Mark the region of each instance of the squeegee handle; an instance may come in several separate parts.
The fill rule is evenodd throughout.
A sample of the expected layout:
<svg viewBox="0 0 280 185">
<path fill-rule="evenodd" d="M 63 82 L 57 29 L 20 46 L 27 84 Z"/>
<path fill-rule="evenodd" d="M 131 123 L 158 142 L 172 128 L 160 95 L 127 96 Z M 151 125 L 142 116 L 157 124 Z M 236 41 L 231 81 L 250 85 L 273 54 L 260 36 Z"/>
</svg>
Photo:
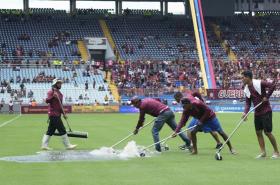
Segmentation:
<svg viewBox="0 0 280 185">
<path fill-rule="evenodd" d="M 58 94 L 53 95 L 56 97 L 59 103 L 61 109 L 64 116 L 66 116 L 66 114 L 62 105 L 61 101 L 57 95 Z M 65 120 L 69 129 L 70 132 L 72 132 L 72 130 L 69 123 L 67 119 L 65 117 Z"/>
<path fill-rule="evenodd" d="M 220 153 L 223 148 L 224 148 L 227 143 L 231 138 L 236 131 L 241 125 L 251 112 L 253 111 L 260 106 L 263 102 L 260 102 L 260 103 L 250 110 L 239 122 L 236 127 L 231 133 L 228 137 L 227 139 L 219 149 L 217 153 Z"/>
<path fill-rule="evenodd" d="M 152 144 L 144 148 L 143 151 L 148 149 L 149 148 L 153 146 L 164 142 L 168 140 L 173 137 L 173 134 L 171 134 L 171 135 L 163 139 L 162 140 Z M 190 130 L 196 127 L 198 125 L 195 125 L 189 128 L 184 129 L 177 133 L 176 135 L 178 135 L 188 130 Z"/>
<path fill-rule="evenodd" d="M 113 145 L 110 147 L 112 148 L 118 145 L 133 135 L 135 134 L 132 133 L 130 134 L 124 138 Z"/>
<path fill-rule="evenodd" d="M 133 131 L 132 133 L 131 133 L 127 136 L 113 145 L 110 147 L 112 148 L 118 145 L 130 137 L 134 135 Z M 140 130 L 151 124 L 153 122 L 154 122 L 155 119 L 153 119 L 153 120 L 139 128 L 139 130 Z"/>
</svg>

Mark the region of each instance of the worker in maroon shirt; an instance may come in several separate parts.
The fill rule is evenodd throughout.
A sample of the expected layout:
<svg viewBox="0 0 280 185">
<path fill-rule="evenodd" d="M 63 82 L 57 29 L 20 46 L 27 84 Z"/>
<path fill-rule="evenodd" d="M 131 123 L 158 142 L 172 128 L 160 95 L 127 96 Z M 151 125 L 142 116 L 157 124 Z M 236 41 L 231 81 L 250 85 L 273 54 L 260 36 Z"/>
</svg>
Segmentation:
<svg viewBox="0 0 280 185">
<path fill-rule="evenodd" d="M 262 102 L 260 106 L 255 109 L 255 116 L 254 120 L 256 133 L 260 148 L 261 152 L 256 158 L 265 158 L 266 156 L 265 141 L 264 143 L 263 131 L 270 141 L 274 149 L 274 152 L 271 158 L 279 158 L 279 153 L 277 143 L 275 138 L 272 132 L 272 110 L 270 104 L 269 99 L 276 87 L 274 83 L 264 82 L 266 81 L 257 80 L 253 79 L 253 75 L 251 71 L 245 71 L 242 73 L 243 77 L 243 82 L 245 86 L 244 91 L 246 98 L 246 103 L 244 112 L 242 118 L 248 113 L 251 106 L 251 102 L 253 102 L 254 106 L 258 105 Z M 245 122 L 246 120 L 248 118 L 245 118 Z"/>
<path fill-rule="evenodd" d="M 179 124 L 173 134 L 174 138 L 181 129 L 185 125 L 191 115 L 194 118 L 199 120 L 199 121 L 195 127 L 191 131 L 191 140 L 193 145 L 193 149 L 192 154 L 194 155 L 198 153 L 197 148 L 197 140 L 196 136 L 197 132 L 206 128 L 207 127 L 211 131 L 215 131 L 219 133 L 225 141 L 229 138 L 228 137 L 224 131 L 223 131 L 218 119 L 216 117 L 215 113 L 204 103 L 200 100 L 195 99 L 188 97 L 190 98 L 182 98 L 181 101 L 184 110 Z M 232 147 L 232 146 L 229 140 L 227 144 L 232 154 L 236 154 L 236 152 Z"/>
<path fill-rule="evenodd" d="M 150 98 L 146 98 L 141 100 L 139 97 L 135 96 L 131 100 L 132 105 L 139 109 L 140 113 L 138 123 L 134 131 L 134 134 L 137 134 L 140 127 L 142 127 L 145 119 L 145 114 L 148 114 L 154 117 L 156 117 L 152 130 L 153 140 L 154 138 L 154 143 L 160 142 L 159 137 L 159 133 L 162 128 L 164 125 L 164 123 L 167 123 L 172 130 L 176 129 L 177 125 L 175 121 L 175 116 L 168 106 L 164 104 L 157 100 Z M 185 143 L 186 147 L 190 148 L 190 141 L 184 133 L 178 134 Z M 161 148 L 160 143 L 159 143 L 155 145 L 155 149 L 159 152 L 161 152 Z"/>
<path fill-rule="evenodd" d="M 184 95 L 180 92 L 176 92 L 174 95 L 174 97 L 177 103 L 180 103 L 182 98 L 187 97 L 194 99 L 197 99 L 202 101 L 203 103 L 204 101 L 200 93 L 199 92 L 185 93 Z M 218 133 L 216 131 L 212 131 L 211 128 L 205 127 L 203 129 L 199 130 L 199 132 L 210 133 L 216 142 L 217 143 L 215 147 L 217 149 L 219 149 L 222 145 L 222 144 L 218 136 Z M 193 118 L 187 127 L 191 130 L 186 131 L 188 132 L 187 133 L 188 138 L 191 138 L 191 131 L 193 127 L 198 124 L 199 120 L 194 118 Z M 184 146 L 180 146 L 179 148 L 183 150 L 185 149 Z"/>
<path fill-rule="evenodd" d="M 68 149 L 72 149 L 76 148 L 77 145 L 72 145 L 70 142 L 66 132 L 65 128 L 61 119 L 61 115 L 65 112 L 62 109 L 62 104 L 63 96 L 61 92 L 60 91 L 62 84 L 62 80 L 56 79 L 54 79 L 52 85 L 52 89 L 48 91 L 46 101 L 49 104 L 48 107 L 49 124 L 48 129 L 42 140 L 42 150 L 50 150 L 52 149 L 48 147 L 49 141 L 51 137 L 57 129 L 62 138 L 63 143 L 67 150 Z M 64 114 L 64 118 L 67 119 L 67 116 Z"/>
</svg>

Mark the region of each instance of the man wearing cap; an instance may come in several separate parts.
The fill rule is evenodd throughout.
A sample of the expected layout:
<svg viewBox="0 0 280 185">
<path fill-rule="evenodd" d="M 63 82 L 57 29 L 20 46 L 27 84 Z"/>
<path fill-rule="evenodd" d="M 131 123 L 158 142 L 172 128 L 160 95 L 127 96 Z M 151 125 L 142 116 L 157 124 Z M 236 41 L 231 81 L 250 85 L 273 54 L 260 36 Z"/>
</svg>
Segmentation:
<svg viewBox="0 0 280 185">
<path fill-rule="evenodd" d="M 54 79 L 52 85 L 52 89 L 48 91 L 46 101 L 49 104 L 48 107 L 49 124 L 48 129 L 42 140 L 42 147 L 40 147 L 44 150 L 52 150 L 48 146 L 50 138 L 54 133 L 57 129 L 62 138 L 63 143 L 66 149 L 72 149 L 76 148 L 77 145 L 73 145 L 71 144 L 67 135 L 66 130 L 61 119 L 61 115 L 65 112 L 62 109 L 62 104 L 63 96 L 61 92 L 60 91 L 62 84 L 62 80 L 58 79 Z M 66 115 L 64 114 L 64 119 L 67 119 Z"/>
<path fill-rule="evenodd" d="M 191 131 L 191 140 L 193 145 L 193 149 L 192 154 L 197 154 L 197 139 L 196 135 L 198 131 L 205 129 L 206 126 L 210 131 L 214 131 L 218 132 L 221 137 L 226 141 L 229 138 L 223 130 L 214 112 L 204 103 L 200 100 L 193 98 L 187 97 L 183 97 L 181 101 L 183 108 L 183 113 L 180 122 L 175 131 L 173 135 L 174 138 L 181 129 L 185 125 L 191 115 L 195 119 L 199 120 L 197 124 Z M 233 148 L 229 140 L 227 144 L 232 154 L 236 154 L 236 152 Z"/>
<path fill-rule="evenodd" d="M 140 113 L 138 123 L 134 131 L 134 134 L 137 134 L 140 127 L 142 127 L 145 119 L 145 114 L 148 114 L 154 117 L 156 117 L 152 130 L 153 140 L 154 138 L 154 143 L 160 142 L 159 141 L 159 133 L 165 123 L 167 123 L 172 130 L 175 130 L 177 125 L 175 121 L 175 117 L 174 113 L 170 110 L 170 108 L 159 101 L 151 98 L 146 98 L 142 100 L 138 97 L 136 96 L 131 99 L 131 101 L 132 105 L 140 110 Z M 183 133 L 179 134 L 181 138 L 185 143 L 187 147 L 190 147 L 190 140 Z M 155 145 L 155 149 L 159 152 L 161 152 L 161 148 L 160 143 L 159 143 Z"/>
</svg>

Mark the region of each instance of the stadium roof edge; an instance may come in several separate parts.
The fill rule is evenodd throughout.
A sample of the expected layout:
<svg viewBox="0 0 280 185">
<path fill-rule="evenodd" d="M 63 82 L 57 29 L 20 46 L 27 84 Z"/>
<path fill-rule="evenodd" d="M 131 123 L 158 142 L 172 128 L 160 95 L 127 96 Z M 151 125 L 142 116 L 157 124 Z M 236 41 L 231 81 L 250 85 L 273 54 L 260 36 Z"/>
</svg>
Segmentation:
<svg viewBox="0 0 280 185">
<path fill-rule="evenodd" d="M 139 0 L 141 1 L 137 0 L 122 0 L 122 2 L 159 2 L 163 1 L 161 2 L 167 2 L 165 1 L 170 2 L 184 2 L 187 0 Z M 79 1 L 117 1 L 115 0 L 76 0 Z M 71 1 L 69 0 L 47 0 L 50 1 Z"/>
</svg>

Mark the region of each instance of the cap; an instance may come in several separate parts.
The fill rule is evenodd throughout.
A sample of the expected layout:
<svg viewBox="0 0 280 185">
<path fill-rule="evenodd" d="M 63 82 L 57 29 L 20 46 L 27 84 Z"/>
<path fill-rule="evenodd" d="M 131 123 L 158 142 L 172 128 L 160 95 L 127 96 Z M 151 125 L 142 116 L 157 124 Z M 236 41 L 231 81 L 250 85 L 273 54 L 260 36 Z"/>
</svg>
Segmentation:
<svg viewBox="0 0 280 185">
<path fill-rule="evenodd" d="M 135 97 L 132 97 L 130 101 L 131 101 L 132 104 L 137 102 L 141 100 L 138 96 L 133 96 Z"/>
<path fill-rule="evenodd" d="M 60 79 L 55 78 L 52 82 L 52 85 L 56 85 L 58 82 L 62 83 L 64 82 Z"/>
</svg>

